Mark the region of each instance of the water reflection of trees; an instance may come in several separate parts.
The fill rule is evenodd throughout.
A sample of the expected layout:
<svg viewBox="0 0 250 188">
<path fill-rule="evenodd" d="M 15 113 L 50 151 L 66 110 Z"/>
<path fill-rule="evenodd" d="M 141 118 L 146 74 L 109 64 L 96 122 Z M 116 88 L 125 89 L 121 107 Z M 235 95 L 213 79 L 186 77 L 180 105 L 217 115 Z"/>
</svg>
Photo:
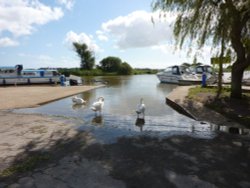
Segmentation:
<svg viewBox="0 0 250 188">
<path fill-rule="evenodd" d="M 156 90 L 164 94 L 168 94 L 169 93 L 179 85 L 172 84 L 158 83 L 156 88 L 158 89 Z"/>
<path fill-rule="evenodd" d="M 79 94 L 81 98 L 85 100 L 85 102 L 86 100 L 88 104 L 89 102 L 93 96 L 94 91 L 86 91 L 88 92 L 84 92 L 80 94 Z"/>
<path fill-rule="evenodd" d="M 93 80 L 94 80 L 99 83 L 105 83 L 109 86 L 120 86 L 122 83 L 125 77 L 126 76 L 96 76 L 92 77 L 83 77 L 84 83 L 87 84 L 93 84 Z M 129 77 L 128 75 L 127 77 Z"/>
</svg>

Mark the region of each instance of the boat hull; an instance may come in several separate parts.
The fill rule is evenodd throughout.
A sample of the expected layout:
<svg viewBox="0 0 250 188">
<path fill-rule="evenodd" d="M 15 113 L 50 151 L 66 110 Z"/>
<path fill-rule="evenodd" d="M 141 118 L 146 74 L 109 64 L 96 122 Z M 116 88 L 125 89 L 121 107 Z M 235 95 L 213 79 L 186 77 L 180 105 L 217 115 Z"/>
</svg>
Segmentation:
<svg viewBox="0 0 250 188">
<path fill-rule="evenodd" d="M 183 76 L 179 75 L 171 75 L 157 74 L 157 76 L 161 83 L 169 84 L 184 85 L 197 85 L 201 84 L 201 79 L 193 78 L 191 78 L 193 76 L 190 76 L 190 78 L 183 78 Z"/>
<path fill-rule="evenodd" d="M 174 82 L 166 80 L 160 80 L 161 83 L 168 84 L 184 85 L 200 85 L 201 83 L 201 81 L 197 81 L 193 80 L 195 81 L 189 80 L 179 80 L 178 82 Z"/>
<path fill-rule="evenodd" d="M 179 84 L 179 77 L 177 76 L 169 76 L 161 75 L 157 75 L 157 76 L 161 83 L 175 84 Z"/>
<path fill-rule="evenodd" d="M 2 78 L 0 76 L 0 85 L 12 85 L 29 84 L 51 84 L 60 82 L 60 77 L 16 77 L 6 78 L 8 77 Z"/>
<path fill-rule="evenodd" d="M 179 80 L 179 85 L 200 85 L 203 83 L 199 80 Z"/>
</svg>

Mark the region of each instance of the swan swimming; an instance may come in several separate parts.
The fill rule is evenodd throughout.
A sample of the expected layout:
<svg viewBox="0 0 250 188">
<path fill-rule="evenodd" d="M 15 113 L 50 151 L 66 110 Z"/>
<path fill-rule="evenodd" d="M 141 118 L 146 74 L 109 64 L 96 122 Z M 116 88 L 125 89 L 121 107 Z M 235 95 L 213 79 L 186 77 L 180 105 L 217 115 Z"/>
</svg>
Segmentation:
<svg viewBox="0 0 250 188">
<path fill-rule="evenodd" d="M 104 97 L 99 97 L 96 102 L 93 103 L 91 109 L 92 110 L 96 112 L 98 112 L 99 110 L 100 115 L 104 106 Z"/>
<path fill-rule="evenodd" d="M 146 107 L 144 103 L 143 102 L 143 97 L 142 99 L 141 97 L 140 102 L 137 107 L 136 111 L 137 115 L 137 118 L 139 118 L 139 115 L 142 114 L 142 119 L 144 119 L 145 115 L 145 109 Z"/>
<path fill-rule="evenodd" d="M 86 101 L 81 98 L 80 98 L 76 96 L 75 96 L 73 97 L 72 98 L 72 102 L 76 104 L 86 104 Z"/>
</svg>

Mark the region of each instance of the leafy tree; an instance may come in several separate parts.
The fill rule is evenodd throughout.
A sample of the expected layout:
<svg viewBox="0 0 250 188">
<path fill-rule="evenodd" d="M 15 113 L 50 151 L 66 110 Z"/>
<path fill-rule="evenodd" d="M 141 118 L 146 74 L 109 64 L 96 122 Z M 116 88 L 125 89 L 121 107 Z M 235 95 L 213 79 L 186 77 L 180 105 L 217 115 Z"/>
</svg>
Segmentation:
<svg viewBox="0 0 250 188">
<path fill-rule="evenodd" d="M 81 60 L 80 68 L 81 67 L 83 69 L 92 70 L 95 64 L 95 57 L 93 55 L 93 51 L 92 53 L 89 49 L 88 51 L 88 46 L 85 44 L 84 43 L 82 44 L 75 42 L 73 44 L 74 48 Z"/>
<path fill-rule="evenodd" d="M 222 59 L 223 65 L 228 64 L 232 63 L 231 62 L 231 57 L 229 56 L 225 56 L 221 59 L 220 57 L 211 57 L 210 62 L 211 60 L 211 64 L 214 65 L 212 66 L 219 65 L 219 64 Z"/>
<path fill-rule="evenodd" d="M 122 63 L 122 60 L 120 58 L 116 57 L 108 56 L 110 57 L 105 58 L 102 60 L 100 62 L 101 67 L 103 71 L 110 72 L 118 72 L 120 67 Z"/>
<path fill-rule="evenodd" d="M 186 40 L 190 43 L 190 47 L 195 41 L 200 49 L 202 47 L 208 42 L 213 43 L 212 47 L 219 47 L 218 56 L 222 58 L 227 52 L 232 50 L 235 60 L 232 66 L 231 98 L 242 98 L 242 78 L 245 69 L 250 66 L 250 0 L 192 0 L 188 1 L 178 0 L 154 0 L 152 5 L 154 10 L 173 11 L 177 14 L 177 19 L 174 28 L 174 34 L 176 38 L 177 45 L 181 48 Z"/>
<path fill-rule="evenodd" d="M 183 65 L 181 66 L 189 67 L 192 65 L 186 62 L 185 62 L 181 64 Z"/>
<path fill-rule="evenodd" d="M 118 74 L 123 75 L 131 75 L 133 73 L 133 69 L 128 63 L 124 62 L 125 63 L 122 63 L 118 71 Z"/>
<path fill-rule="evenodd" d="M 200 62 L 195 62 L 190 65 L 192 66 L 199 66 L 203 64 Z"/>
</svg>

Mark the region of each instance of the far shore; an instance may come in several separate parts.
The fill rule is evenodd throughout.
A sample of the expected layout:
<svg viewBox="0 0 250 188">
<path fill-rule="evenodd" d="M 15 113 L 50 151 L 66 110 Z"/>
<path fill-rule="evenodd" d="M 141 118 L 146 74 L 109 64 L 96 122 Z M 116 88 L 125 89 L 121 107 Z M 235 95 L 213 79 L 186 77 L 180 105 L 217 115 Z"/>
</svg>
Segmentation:
<svg viewBox="0 0 250 188">
<path fill-rule="evenodd" d="M 53 101 L 67 97 L 84 92 L 90 90 L 98 88 L 104 86 L 102 85 L 95 86 L 91 86 L 87 85 L 89 86 L 69 86 L 65 87 L 57 86 L 26 86 L 0 87 L 0 110 L 6 110 L 20 108 L 34 107 L 40 105 Z"/>
</svg>

